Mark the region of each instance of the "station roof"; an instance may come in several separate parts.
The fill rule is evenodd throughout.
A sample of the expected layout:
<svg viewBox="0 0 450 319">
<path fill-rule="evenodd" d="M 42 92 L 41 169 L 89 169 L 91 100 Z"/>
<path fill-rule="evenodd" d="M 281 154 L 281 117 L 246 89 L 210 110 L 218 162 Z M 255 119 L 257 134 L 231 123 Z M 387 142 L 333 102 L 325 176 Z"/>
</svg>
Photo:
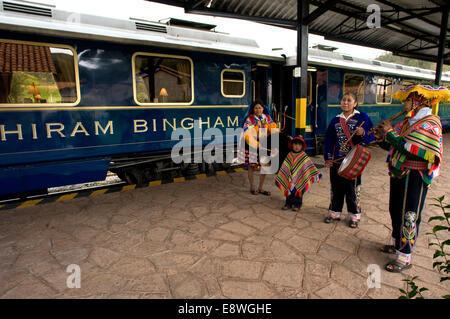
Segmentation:
<svg viewBox="0 0 450 319">
<path fill-rule="evenodd" d="M 436 62 L 437 61 L 442 17 L 445 11 L 449 10 L 449 0 L 309 0 L 310 6 L 310 13 L 306 20 L 308 24 L 310 33 L 324 36 L 324 39 L 390 51 L 397 55 Z M 297 20 L 297 0 L 146 0 L 148 1 L 183 7 L 186 13 L 199 14 L 242 19 L 296 30 Z M 368 11 L 368 5 L 378 5 L 381 10 L 381 28 L 368 28 L 367 19 L 374 11 Z M 449 22 L 444 27 L 446 37 L 443 60 L 445 64 L 450 64 Z"/>
</svg>

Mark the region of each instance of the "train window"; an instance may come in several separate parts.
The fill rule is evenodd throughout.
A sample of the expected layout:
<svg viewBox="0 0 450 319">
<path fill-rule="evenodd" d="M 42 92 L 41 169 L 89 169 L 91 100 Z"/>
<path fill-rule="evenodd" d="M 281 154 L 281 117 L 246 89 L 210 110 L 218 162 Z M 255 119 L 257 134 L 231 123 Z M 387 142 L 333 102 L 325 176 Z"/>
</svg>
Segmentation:
<svg viewBox="0 0 450 319">
<path fill-rule="evenodd" d="M 221 72 L 221 87 L 222 95 L 226 97 L 243 97 L 245 94 L 245 75 L 243 71 L 239 70 L 232 70 L 228 69 Z"/>
<path fill-rule="evenodd" d="M 392 79 L 382 78 L 378 77 L 380 78 L 377 78 L 377 88 L 376 99 L 376 103 L 391 103 L 392 97 L 391 99 L 392 93 Z"/>
<path fill-rule="evenodd" d="M 168 55 L 160 55 L 140 52 L 134 54 L 133 58 L 134 88 L 134 95 L 136 103 L 140 105 L 157 104 L 189 104 L 193 102 L 193 64 L 191 59 L 187 57 L 174 56 Z"/>
<path fill-rule="evenodd" d="M 363 75 L 355 74 L 345 74 L 344 77 L 344 93 L 351 92 L 355 93 L 356 94 L 358 99 L 358 103 L 361 104 L 364 102 L 364 83 L 365 79 Z"/>
<path fill-rule="evenodd" d="M 73 106 L 78 103 L 79 99 L 78 71 L 75 51 L 71 47 L 63 45 L 53 45 L 0 39 L 0 104 L 11 106 L 30 106 L 55 105 Z"/>
</svg>

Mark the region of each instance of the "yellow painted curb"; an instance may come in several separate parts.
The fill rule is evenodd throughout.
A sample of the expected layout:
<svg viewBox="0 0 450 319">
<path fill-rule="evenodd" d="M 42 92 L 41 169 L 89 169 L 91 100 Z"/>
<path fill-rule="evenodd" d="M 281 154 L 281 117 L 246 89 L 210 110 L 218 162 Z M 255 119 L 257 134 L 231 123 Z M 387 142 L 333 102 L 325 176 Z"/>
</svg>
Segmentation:
<svg viewBox="0 0 450 319">
<path fill-rule="evenodd" d="M 94 191 L 91 195 L 90 193 L 90 197 L 93 197 L 104 194 L 105 193 L 109 190 L 107 189 L 100 189 L 102 190 L 98 190 Z"/>
<path fill-rule="evenodd" d="M 134 185 L 128 185 L 123 187 L 121 191 L 123 192 L 124 191 L 132 190 L 136 188 L 136 184 L 132 184 Z"/>
<path fill-rule="evenodd" d="M 160 180 L 156 180 L 158 181 L 152 181 L 147 185 L 150 187 L 152 187 L 157 186 L 162 184 L 162 181 Z"/>
<path fill-rule="evenodd" d="M 60 197 L 56 200 L 57 202 L 64 201 L 72 199 L 78 195 L 78 191 L 77 193 L 73 193 L 65 195 L 64 195 Z"/>
<path fill-rule="evenodd" d="M 25 202 L 19 206 L 17 207 L 20 208 L 27 207 L 31 207 L 34 206 L 44 200 L 42 199 L 39 199 L 35 200 L 29 200 Z"/>
</svg>

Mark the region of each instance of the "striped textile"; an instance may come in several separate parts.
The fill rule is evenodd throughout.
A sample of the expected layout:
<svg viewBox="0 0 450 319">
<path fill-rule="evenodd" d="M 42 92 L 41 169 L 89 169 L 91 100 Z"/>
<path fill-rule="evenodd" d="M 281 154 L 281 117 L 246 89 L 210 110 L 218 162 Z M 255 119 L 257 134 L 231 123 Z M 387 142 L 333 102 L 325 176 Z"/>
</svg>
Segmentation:
<svg viewBox="0 0 450 319">
<path fill-rule="evenodd" d="M 347 165 L 343 170 L 339 169 L 338 174 L 342 177 L 346 178 L 347 180 L 351 180 L 356 178 L 361 174 L 371 158 L 371 154 L 368 149 L 360 145 L 355 145 L 356 148 L 350 161 Z"/>
<path fill-rule="evenodd" d="M 271 118 L 268 114 L 263 114 L 260 119 L 256 118 L 254 114 L 250 114 L 245 121 L 243 127 L 243 131 L 240 137 L 239 142 L 237 156 L 238 154 L 238 162 L 247 166 L 256 167 L 260 167 L 259 158 L 259 152 L 258 152 L 260 136 L 260 128 L 265 128 L 268 135 L 271 133 L 271 129 L 276 128 L 276 124 Z"/>
<path fill-rule="evenodd" d="M 304 193 L 308 190 L 311 184 L 319 181 L 322 176 L 315 165 L 309 158 L 304 151 L 298 153 L 290 152 L 286 157 L 276 177 L 275 182 L 277 186 L 283 193 L 286 197 L 294 193 L 297 197 L 302 197 Z"/>
<path fill-rule="evenodd" d="M 443 153 L 442 142 L 442 128 L 440 120 L 438 116 L 431 114 L 418 121 L 411 126 L 404 130 L 405 125 L 395 134 L 398 136 L 402 136 L 405 141 L 403 147 L 407 152 L 423 159 L 428 162 L 428 172 L 423 172 L 422 175 L 425 183 L 430 184 L 432 179 L 439 175 Z M 408 168 L 404 165 L 409 155 L 394 151 L 390 159 L 391 172 L 396 176 L 397 176 L 399 172 L 405 173 Z"/>
</svg>

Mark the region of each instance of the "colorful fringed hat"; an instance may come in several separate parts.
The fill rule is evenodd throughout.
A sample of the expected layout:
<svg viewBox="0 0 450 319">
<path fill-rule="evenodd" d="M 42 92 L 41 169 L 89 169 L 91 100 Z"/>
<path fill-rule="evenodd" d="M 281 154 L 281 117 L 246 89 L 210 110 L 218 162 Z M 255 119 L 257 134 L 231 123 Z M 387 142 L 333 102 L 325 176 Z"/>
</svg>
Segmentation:
<svg viewBox="0 0 450 319">
<path fill-rule="evenodd" d="M 450 90 L 445 87 L 436 85 L 423 85 L 412 85 L 401 89 L 395 93 L 392 97 L 399 101 L 403 101 L 407 99 L 412 93 L 416 93 L 415 95 L 416 97 L 428 102 L 428 106 L 432 106 L 429 104 L 434 104 L 438 102 L 445 102 L 450 101 Z"/>
<path fill-rule="evenodd" d="M 294 143 L 298 143 L 302 144 L 302 150 L 305 151 L 307 146 L 305 141 L 302 137 L 298 136 L 296 137 L 295 137 L 288 143 L 288 147 L 291 151 L 293 148 L 292 144 Z"/>
</svg>

